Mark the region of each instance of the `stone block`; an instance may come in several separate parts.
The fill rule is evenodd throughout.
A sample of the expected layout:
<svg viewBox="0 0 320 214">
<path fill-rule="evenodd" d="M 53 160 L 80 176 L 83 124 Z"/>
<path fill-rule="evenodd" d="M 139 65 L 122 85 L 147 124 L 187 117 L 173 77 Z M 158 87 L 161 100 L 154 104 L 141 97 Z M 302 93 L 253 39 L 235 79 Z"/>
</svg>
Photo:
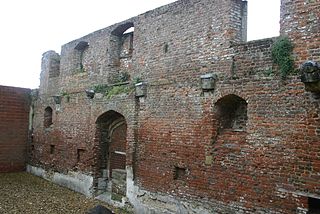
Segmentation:
<svg viewBox="0 0 320 214">
<path fill-rule="evenodd" d="M 215 74 L 205 74 L 200 76 L 201 80 L 201 88 L 204 90 L 214 90 L 215 86 L 215 84 L 217 77 Z"/>
<path fill-rule="evenodd" d="M 147 87 L 146 83 L 142 82 L 135 84 L 135 96 L 138 97 L 143 97 L 147 95 Z"/>
</svg>

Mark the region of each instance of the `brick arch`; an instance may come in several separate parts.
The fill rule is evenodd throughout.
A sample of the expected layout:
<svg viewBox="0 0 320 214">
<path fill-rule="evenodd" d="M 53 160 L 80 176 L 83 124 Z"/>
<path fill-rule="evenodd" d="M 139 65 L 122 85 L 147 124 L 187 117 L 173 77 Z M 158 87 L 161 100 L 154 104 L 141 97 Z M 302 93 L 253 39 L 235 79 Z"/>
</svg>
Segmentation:
<svg viewBox="0 0 320 214">
<path fill-rule="evenodd" d="M 120 112 L 113 110 L 110 110 L 106 111 L 98 116 L 96 120 L 96 124 L 100 123 L 104 121 L 112 121 L 116 120 L 121 119 L 125 120 L 125 117 Z"/>
<path fill-rule="evenodd" d="M 126 66 L 127 61 L 130 61 L 132 57 L 133 52 L 134 34 L 134 23 L 129 21 L 129 22 L 124 23 L 117 26 L 110 34 L 109 44 L 108 51 L 109 57 L 108 64 L 113 67 L 118 69 L 118 72 L 123 70 Z M 129 32 L 126 31 L 129 30 Z"/>
<path fill-rule="evenodd" d="M 126 155 L 127 145 L 127 123 L 125 117 L 121 114 L 113 110 L 109 110 L 98 117 L 96 121 L 96 140 L 98 144 L 97 161 L 97 176 L 98 182 L 104 180 L 110 184 L 105 185 L 101 186 L 106 186 L 104 190 L 100 191 L 116 191 L 117 194 L 125 195 L 126 191 L 125 192 L 126 183 L 125 185 L 126 171 L 126 161 L 127 153 Z M 117 184 L 122 183 L 121 187 L 114 188 L 115 184 L 113 180 L 116 176 L 119 180 L 119 174 L 122 179 L 121 181 L 117 180 Z M 110 188 L 111 182 L 112 182 L 112 189 L 108 189 L 108 185 Z M 100 188 L 101 184 L 97 186 Z"/>
<path fill-rule="evenodd" d="M 117 104 L 110 107 L 109 105 L 107 108 L 100 108 L 95 110 L 91 118 L 91 123 L 94 124 L 98 124 L 96 123 L 100 121 L 98 120 L 101 120 L 102 116 L 110 115 L 113 113 L 119 114 L 120 115 L 124 117 L 127 122 L 129 122 L 128 120 L 130 117 L 131 116 L 129 112 L 125 110 L 121 104 Z"/>
<path fill-rule="evenodd" d="M 110 176 L 112 176 L 112 169 L 121 169 L 125 170 L 126 160 L 126 146 L 127 124 L 124 116 L 116 111 L 111 110 L 104 113 L 97 118 L 96 123 L 96 127 L 97 131 L 96 136 L 98 140 L 99 138 L 100 144 L 100 155 L 101 163 L 100 167 L 108 168 Z M 102 145 L 107 144 L 109 145 Z M 107 161 L 104 163 L 102 162 Z"/>
<path fill-rule="evenodd" d="M 125 23 L 120 25 L 115 28 L 111 33 L 113 35 L 120 36 L 128 29 L 132 27 L 134 27 L 134 23 L 132 22 L 127 22 Z"/>
<path fill-rule="evenodd" d="M 221 92 L 216 96 L 215 97 L 213 101 L 215 103 L 219 100 L 220 100 L 224 97 L 228 96 L 229 95 L 233 95 L 239 97 L 243 99 L 248 103 L 249 97 L 247 94 L 242 91 L 240 91 L 232 89 L 233 90 L 225 90 L 222 92 Z"/>
</svg>

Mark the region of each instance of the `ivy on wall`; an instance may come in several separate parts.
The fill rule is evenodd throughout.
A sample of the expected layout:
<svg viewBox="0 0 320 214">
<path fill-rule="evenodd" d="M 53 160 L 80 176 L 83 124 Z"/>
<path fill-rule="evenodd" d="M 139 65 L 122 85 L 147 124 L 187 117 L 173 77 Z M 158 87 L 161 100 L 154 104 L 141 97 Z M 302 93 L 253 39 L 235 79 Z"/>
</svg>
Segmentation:
<svg viewBox="0 0 320 214">
<path fill-rule="evenodd" d="M 293 51 L 293 47 L 294 47 L 291 41 L 286 37 L 279 37 L 275 42 L 272 47 L 272 58 L 273 62 L 279 66 L 281 78 L 284 79 L 286 78 L 288 74 L 294 72 L 294 60 L 292 55 Z"/>
</svg>

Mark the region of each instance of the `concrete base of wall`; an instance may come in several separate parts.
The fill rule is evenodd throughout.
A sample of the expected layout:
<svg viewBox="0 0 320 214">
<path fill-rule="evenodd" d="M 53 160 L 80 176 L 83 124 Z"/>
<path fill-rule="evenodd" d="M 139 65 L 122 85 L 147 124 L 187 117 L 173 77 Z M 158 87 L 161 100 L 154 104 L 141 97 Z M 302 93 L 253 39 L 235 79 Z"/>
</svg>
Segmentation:
<svg viewBox="0 0 320 214">
<path fill-rule="evenodd" d="M 225 213 L 234 213 L 243 211 L 241 206 L 235 203 L 234 207 L 230 204 L 227 206 L 218 202 L 214 203 L 212 202 L 183 200 L 183 199 L 168 195 L 158 193 L 154 193 L 143 190 L 134 184 L 132 167 L 126 167 L 127 174 L 127 180 L 126 178 L 127 186 L 126 197 L 123 197 L 121 201 L 112 200 L 112 192 L 106 192 L 97 196 L 96 199 L 100 200 L 117 207 L 134 207 L 134 212 L 137 213 L 151 214 L 156 213 L 163 213 L 186 214 L 184 213 L 193 214 L 202 213 L 202 214 Z M 47 171 L 42 168 L 29 165 L 27 165 L 27 172 L 43 178 L 47 180 L 75 191 L 83 194 L 89 197 L 94 197 L 93 186 L 93 177 L 79 172 L 70 172 L 66 175 L 61 173 Z"/>
<path fill-rule="evenodd" d="M 200 213 L 204 214 L 223 213 L 234 213 L 234 210 L 229 208 L 218 202 L 216 203 L 207 203 L 203 201 L 199 202 L 180 199 L 173 196 L 156 193 L 149 192 L 141 189 L 138 186 L 134 185 L 133 178 L 133 172 L 131 167 L 127 167 L 127 195 L 129 202 L 133 205 L 135 214 L 136 213 L 152 214 L 156 213 L 163 214 L 161 213 L 184 214 L 195 214 Z"/>
<path fill-rule="evenodd" d="M 31 166 L 32 165 L 27 165 L 27 169 L 26 171 L 30 173 L 43 178 L 54 183 L 68 188 L 75 191 L 83 194 L 87 196 L 88 197 L 92 197 L 93 195 L 93 177 L 88 175 L 83 174 L 79 172 L 72 172 L 72 171 L 67 174 L 57 173 L 59 172 L 53 172 L 47 171 L 39 167 Z"/>
</svg>

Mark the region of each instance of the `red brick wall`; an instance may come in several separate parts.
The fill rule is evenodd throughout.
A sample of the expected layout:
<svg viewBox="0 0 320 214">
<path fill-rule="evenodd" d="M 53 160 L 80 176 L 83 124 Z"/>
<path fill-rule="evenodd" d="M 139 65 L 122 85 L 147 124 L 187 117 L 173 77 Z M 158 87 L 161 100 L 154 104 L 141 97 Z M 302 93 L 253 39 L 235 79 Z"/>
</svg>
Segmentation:
<svg viewBox="0 0 320 214">
<path fill-rule="evenodd" d="M 40 88 L 40 97 L 35 102 L 34 147 L 30 164 L 64 172 L 75 170 L 96 174 L 105 166 L 101 150 L 98 124 L 100 116 L 111 110 L 123 115 L 127 125 L 126 149 L 113 149 L 126 152 L 126 165 L 132 166 L 136 185 L 146 190 L 194 201 L 213 203 L 212 210 L 218 213 L 231 209 L 230 213 L 295 213 L 298 208 L 308 209 L 307 196 L 320 197 L 319 156 L 320 147 L 319 110 L 320 101 L 307 92 L 298 75 L 289 75 L 286 80 L 281 80 L 277 67 L 272 62 L 271 51 L 275 38 L 239 43 L 242 32 L 239 28 L 240 19 L 229 18 L 240 13 L 241 0 L 219 0 L 181 1 L 120 23 L 64 45 L 61 54 L 61 76 L 47 79 L 41 78 L 42 82 L 49 81 Z M 97 94 L 92 100 L 87 97 L 83 90 L 93 88 L 98 84 L 112 85 L 111 76 L 117 74 L 117 69 L 108 63 L 111 55 L 110 34 L 117 26 L 132 22 L 135 27 L 132 58 L 128 64 L 122 64 L 129 70 L 131 86 L 135 77 L 139 77 L 147 83 L 147 96 L 142 98 L 136 98 L 133 91 L 108 97 Z M 312 20 L 320 4 L 316 1 L 304 4 L 299 0 L 283 0 L 282 35 L 288 34 L 295 42 L 295 59 L 297 64 L 306 59 L 320 60 L 318 41 L 317 23 L 300 21 L 310 14 Z M 90 45 L 84 55 L 85 73 L 74 72 L 74 47 L 81 40 L 88 41 Z M 201 87 L 200 76 L 209 73 L 218 75 L 214 91 L 204 92 Z M 44 111 L 49 105 L 53 110 L 53 125 L 48 128 L 43 127 Z M 52 96 L 65 91 L 71 99 L 63 98 L 60 107 L 53 102 Z M 223 115 L 233 114 L 234 118 L 223 121 Z M 77 152 L 82 148 L 81 160 L 77 163 Z M 50 145 L 55 145 L 55 153 L 50 155 Z M 236 97 L 242 98 L 238 103 L 229 99 Z M 111 113 L 107 119 L 114 120 Z M 304 30 L 304 25 L 313 31 Z M 50 71 L 43 70 L 44 75 Z M 307 55 L 300 54 L 308 51 Z"/>
<path fill-rule="evenodd" d="M 297 0 L 282 0 L 281 17 L 281 35 L 287 35 L 293 41 L 294 45 L 294 51 L 296 64 L 297 66 L 307 60 L 312 60 L 319 61 L 320 55 L 319 49 L 320 43 L 320 27 L 319 23 L 320 17 L 320 5 L 318 0 L 313 1 Z"/>
<path fill-rule="evenodd" d="M 19 171 L 24 170 L 26 161 L 26 151 L 28 132 L 29 104 L 29 95 L 30 91 L 29 89 L 10 87 L 4 86 L 0 86 L 0 172 L 6 172 Z"/>
</svg>

